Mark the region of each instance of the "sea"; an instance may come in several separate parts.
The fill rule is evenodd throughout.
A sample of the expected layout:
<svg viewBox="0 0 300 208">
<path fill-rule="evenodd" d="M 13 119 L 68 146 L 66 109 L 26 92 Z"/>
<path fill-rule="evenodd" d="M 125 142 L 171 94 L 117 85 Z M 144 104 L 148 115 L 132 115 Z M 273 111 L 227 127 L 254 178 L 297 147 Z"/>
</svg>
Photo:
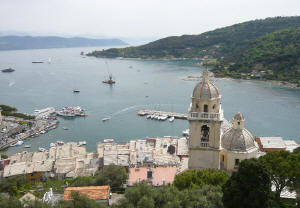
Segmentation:
<svg viewBox="0 0 300 208">
<path fill-rule="evenodd" d="M 88 116 L 72 119 L 59 118 L 59 124 L 57 128 L 37 137 L 28 139 L 22 146 L 9 148 L 7 154 L 24 151 L 24 144 L 30 144 L 31 148 L 26 151 L 37 151 L 39 147 L 49 148 L 49 144 L 58 140 L 66 142 L 73 141 L 87 141 L 87 151 L 96 151 L 96 144 L 104 139 L 113 138 L 117 142 L 127 142 L 134 139 L 144 139 L 148 137 L 181 136 L 183 130 L 188 129 L 188 121 L 176 119 L 174 122 L 150 120 L 137 115 L 137 111 L 143 109 L 150 109 L 186 113 L 190 104 L 192 91 L 197 82 L 182 80 L 188 76 L 199 76 L 204 68 L 197 65 L 197 60 L 165 60 L 109 59 L 81 56 L 80 53 L 104 49 L 97 47 L 87 47 L 85 48 L 69 48 L 30 50 L 0 51 L 0 69 L 11 67 L 17 71 L 10 73 L 0 73 L 0 103 L 16 107 L 19 111 L 32 114 L 34 110 L 49 107 L 53 107 L 58 110 L 66 106 L 80 106 L 85 109 Z M 230 121 L 236 113 L 241 112 L 245 118 L 245 126 L 255 136 L 281 136 L 285 139 L 293 139 L 300 143 L 300 90 L 283 88 L 257 81 L 246 81 L 227 79 L 215 79 L 216 84 L 222 96 L 221 100 L 225 117 Z M 117 83 L 111 86 L 101 82 L 107 78 L 110 72 Z M 110 120 L 103 123 L 102 119 L 109 116 Z M 32 61 L 45 61 L 40 64 L 33 64 Z M 78 89 L 81 93 L 73 93 L 73 89 Z M 63 130 L 65 126 L 69 130 Z"/>
</svg>

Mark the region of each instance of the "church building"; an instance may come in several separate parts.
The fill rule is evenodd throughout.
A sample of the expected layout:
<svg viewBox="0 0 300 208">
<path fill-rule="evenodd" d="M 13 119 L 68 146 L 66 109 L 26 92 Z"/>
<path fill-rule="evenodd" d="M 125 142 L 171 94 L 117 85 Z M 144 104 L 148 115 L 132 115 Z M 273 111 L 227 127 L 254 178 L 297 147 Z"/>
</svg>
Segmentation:
<svg viewBox="0 0 300 208">
<path fill-rule="evenodd" d="M 208 70 L 203 70 L 202 80 L 195 87 L 191 98 L 192 100 L 189 108 L 188 119 L 190 127 L 189 152 L 189 169 L 208 169 L 206 168 L 221 169 L 231 171 L 238 167 L 240 160 L 256 157 L 258 151 L 258 147 L 252 135 L 248 130 L 244 128 L 244 117 L 239 113 L 234 116 L 234 122 L 232 127 L 228 129 L 223 133 L 222 130 L 222 124 L 224 120 L 223 110 L 220 102 L 221 96 L 218 89 L 214 83 L 209 80 L 209 74 Z"/>
</svg>

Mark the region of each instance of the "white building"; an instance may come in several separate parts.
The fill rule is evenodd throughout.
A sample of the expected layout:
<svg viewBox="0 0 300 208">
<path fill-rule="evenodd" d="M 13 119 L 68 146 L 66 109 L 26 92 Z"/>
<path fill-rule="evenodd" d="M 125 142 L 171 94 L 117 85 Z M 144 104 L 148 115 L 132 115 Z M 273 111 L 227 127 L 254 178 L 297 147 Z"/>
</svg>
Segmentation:
<svg viewBox="0 0 300 208">
<path fill-rule="evenodd" d="M 193 91 L 191 104 L 189 110 L 188 119 L 190 126 L 189 157 L 189 163 L 188 165 L 190 169 L 203 169 L 207 168 L 222 169 L 231 171 L 238 165 L 240 161 L 247 158 L 256 157 L 258 149 L 256 142 L 250 132 L 244 128 L 244 119 L 241 114 L 237 114 L 234 118 L 234 122 L 233 127 L 226 127 L 223 133 L 225 123 L 228 126 L 224 121 L 223 110 L 220 103 L 221 97 L 218 89 L 214 83 L 210 82 L 208 77 L 209 71 L 204 69 L 202 79 L 195 87 Z"/>
</svg>

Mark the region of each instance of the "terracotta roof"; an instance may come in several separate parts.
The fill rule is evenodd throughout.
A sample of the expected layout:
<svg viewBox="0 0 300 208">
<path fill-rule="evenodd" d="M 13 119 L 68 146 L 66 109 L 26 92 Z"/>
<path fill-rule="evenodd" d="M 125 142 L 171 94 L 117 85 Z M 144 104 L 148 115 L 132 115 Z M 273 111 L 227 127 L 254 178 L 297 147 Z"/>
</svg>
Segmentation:
<svg viewBox="0 0 300 208">
<path fill-rule="evenodd" d="M 88 186 L 86 187 L 69 187 L 65 189 L 63 197 L 63 200 L 72 200 L 71 195 L 71 193 L 76 191 L 80 193 L 80 194 L 87 195 L 88 197 L 88 198 L 96 200 L 101 199 L 108 199 L 109 197 L 109 190 L 110 190 L 109 186 Z"/>
</svg>

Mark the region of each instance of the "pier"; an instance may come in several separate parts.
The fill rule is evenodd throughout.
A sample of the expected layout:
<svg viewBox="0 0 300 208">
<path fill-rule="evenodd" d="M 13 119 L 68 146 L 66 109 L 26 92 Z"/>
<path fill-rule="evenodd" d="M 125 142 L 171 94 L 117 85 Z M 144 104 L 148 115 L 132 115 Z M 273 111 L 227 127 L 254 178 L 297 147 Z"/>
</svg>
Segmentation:
<svg viewBox="0 0 300 208">
<path fill-rule="evenodd" d="M 176 119 L 185 119 L 186 121 L 187 117 L 187 114 L 178 113 L 174 112 L 169 112 L 153 110 L 147 109 L 142 109 L 144 110 L 140 110 L 136 113 L 140 116 L 153 115 L 165 116 L 170 117 L 174 117 Z"/>
</svg>

